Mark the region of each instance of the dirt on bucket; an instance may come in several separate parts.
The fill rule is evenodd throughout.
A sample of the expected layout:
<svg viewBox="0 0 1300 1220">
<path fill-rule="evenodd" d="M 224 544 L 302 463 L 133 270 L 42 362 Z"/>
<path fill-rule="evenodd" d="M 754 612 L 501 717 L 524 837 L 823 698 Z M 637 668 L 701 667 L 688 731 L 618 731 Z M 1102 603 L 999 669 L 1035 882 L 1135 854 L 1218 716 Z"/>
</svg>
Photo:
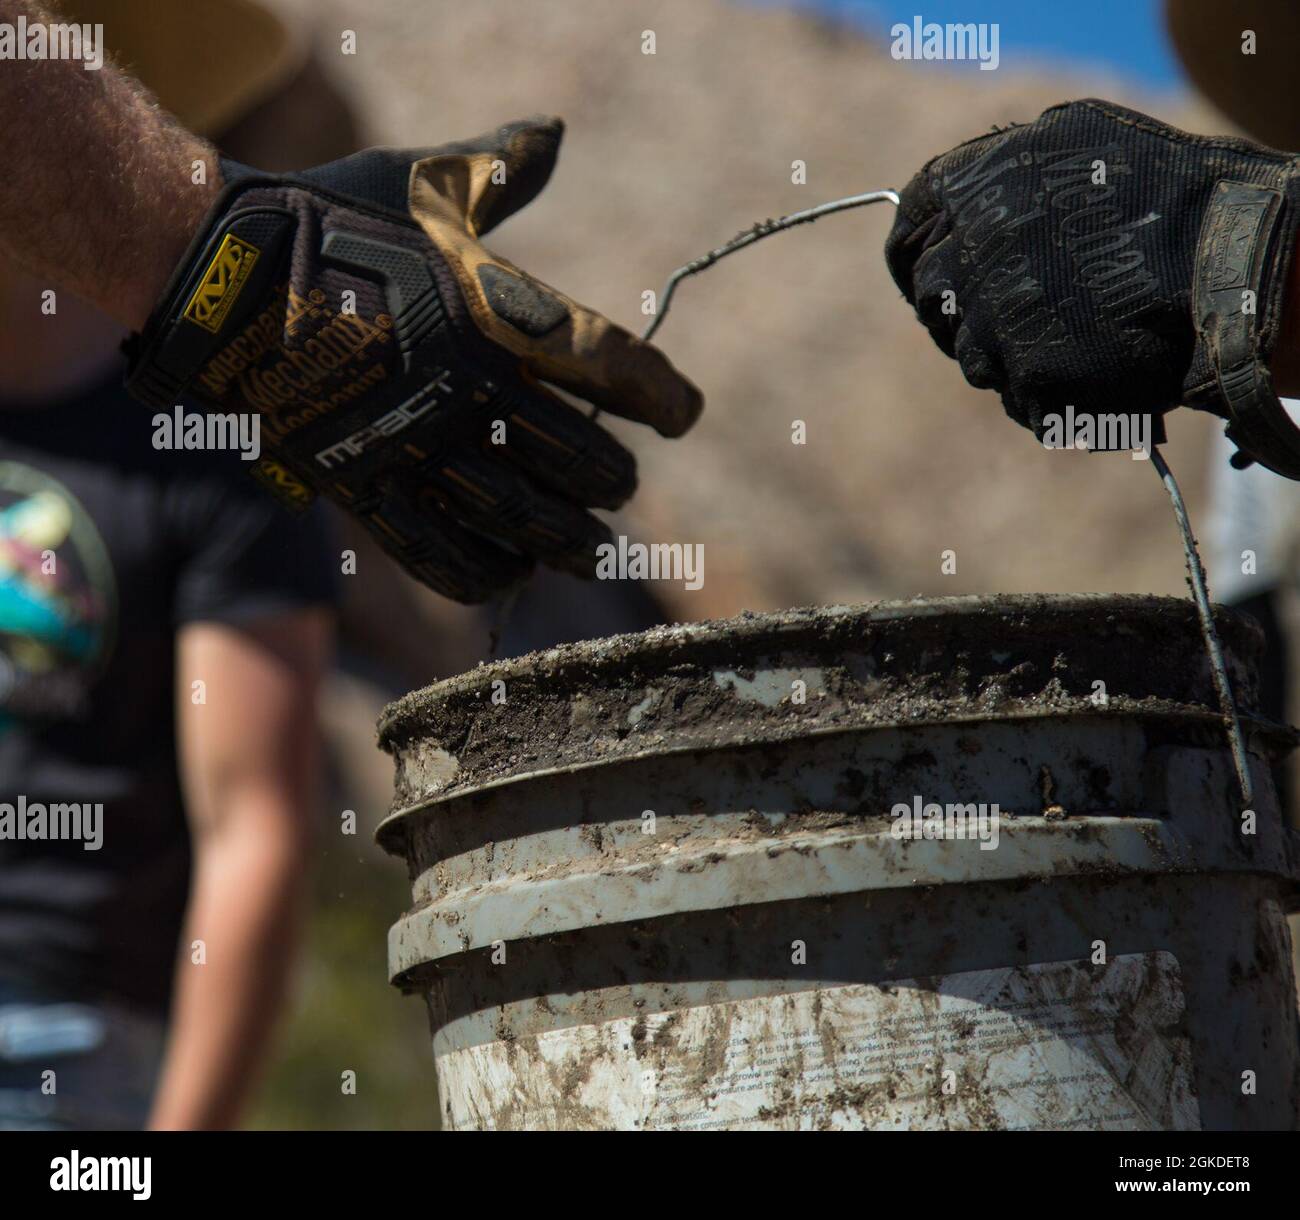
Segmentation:
<svg viewBox="0 0 1300 1220">
<path fill-rule="evenodd" d="M 398 764 L 393 812 L 523 775 L 677 750 L 786 740 L 819 730 L 1039 716 L 1161 714 L 1222 724 L 1193 606 L 1186 600 L 1132 596 L 1039 596 L 945 598 L 797 610 L 661 628 L 559 647 L 511 660 L 492 663 L 410 694 L 387 707 L 379 723 L 379 742 Z M 1258 733 L 1283 731 L 1259 722 L 1254 672 L 1263 639 L 1251 620 L 1221 608 L 1215 614 L 1229 654 L 1229 674 L 1239 710 Z"/>
</svg>

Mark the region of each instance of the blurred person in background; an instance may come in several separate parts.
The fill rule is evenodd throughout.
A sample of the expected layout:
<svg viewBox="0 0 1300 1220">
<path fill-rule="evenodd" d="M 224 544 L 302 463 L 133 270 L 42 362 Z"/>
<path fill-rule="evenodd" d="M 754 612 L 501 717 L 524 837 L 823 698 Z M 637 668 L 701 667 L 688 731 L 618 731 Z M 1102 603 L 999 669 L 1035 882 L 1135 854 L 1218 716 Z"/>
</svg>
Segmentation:
<svg viewBox="0 0 1300 1220">
<path fill-rule="evenodd" d="M 1207 575 L 1215 600 L 1253 616 L 1265 634 L 1265 654 L 1260 667 L 1260 709 L 1275 721 L 1289 722 L 1289 687 L 1294 676 L 1290 624 L 1300 577 L 1300 485 L 1258 465 L 1235 471 L 1229 464 L 1234 448 L 1224 436 L 1216 435 L 1211 446 L 1210 499 L 1204 534 Z M 1279 793 L 1284 799 L 1288 796 L 1283 763 L 1278 769 Z M 1300 400 L 1286 399 L 1284 405 L 1300 419 Z"/>
<path fill-rule="evenodd" d="M 329 656 L 338 558 L 319 510 L 293 519 L 252 481 L 238 451 L 157 450 L 153 414 L 122 390 L 121 325 L 62 291 L 51 314 L 41 310 L 46 284 L 0 261 L 0 792 L 5 802 L 102 804 L 95 842 L 0 839 L 0 1128 L 213 1128 L 234 1125 L 264 1057 L 292 965 L 316 802 L 318 759 L 315 695 Z M 191 6 L 143 0 L 66 0 L 61 18 L 105 23 L 109 51 L 183 121 L 233 154 L 273 165 L 315 162 L 352 151 L 353 126 L 292 30 L 257 5 L 233 0 Z M 241 29 L 241 55 L 212 55 L 232 20 Z"/>
<path fill-rule="evenodd" d="M 1264 630 L 1266 649 L 1260 672 L 1260 708 L 1276 721 L 1289 722 L 1290 688 L 1294 675 L 1292 659 L 1296 591 L 1300 588 L 1300 485 L 1256 464 L 1237 471 L 1229 465 L 1234 446 L 1219 434 L 1211 448 L 1210 508 L 1205 531 L 1207 572 L 1215 599 L 1252 615 Z M 1300 149 L 1300 86 L 1292 67 L 1300 39 L 1300 8 L 1285 0 L 1258 0 L 1247 6 L 1224 6 L 1205 0 L 1166 0 L 1166 19 L 1176 52 L 1199 91 L 1249 137 L 1279 149 Z M 1279 794 L 1293 823 L 1297 820 L 1285 761 L 1277 770 Z M 1282 399 L 1291 418 L 1300 420 L 1300 399 Z M 1253 51 L 1244 42 L 1248 29 L 1254 35 Z"/>
<path fill-rule="evenodd" d="M 106 802 L 104 844 L 6 844 L 0 865 L 0 1031 L 0 1090 L 11 1124 L 221 1126 L 233 1123 L 262 1053 L 287 972 L 307 839 L 315 747 L 313 696 L 324 665 L 333 559 L 326 554 L 315 513 L 286 519 L 246 484 L 236 455 L 162 454 L 148 442 L 154 416 L 116 394 L 116 344 L 130 325 L 128 384 L 158 410 L 192 385 L 208 407 L 261 411 L 271 455 L 255 463 L 261 484 L 300 509 L 318 492 L 346 509 L 350 542 L 358 529 L 425 585 L 457 601 L 478 602 L 520 586 L 536 561 L 587 576 L 610 529 L 586 509 L 618 507 L 635 489 L 635 458 L 607 432 L 539 383 L 544 379 L 674 437 L 699 416 L 701 397 L 658 350 L 488 253 L 476 238 L 529 202 L 550 176 L 564 124 L 546 117 L 508 125 L 475 140 L 411 152 L 320 147 L 342 129 L 326 88 L 288 122 L 294 90 L 324 82 L 307 70 L 278 98 L 295 45 L 284 24 L 252 0 L 217 0 L 183 8 L 156 0 L 64 1 L 56 15 L 104 23 L 112 63 L 91 82 L 75 65 L 24 65 L 5 80 L 7 103 L 28 120 L 7 132 L 1 240 L 35 278 L 11 270 L 4 432 L 25 468 L 14 493 L 10 661 L 37 674 L 10 703 L 13 765 L 6 777 L 20 799 L 89 800 L 118 781 L 123 799 Z M 659 616 L 648 597 L 617 592 L 578 599 L 581 623 L 553 621 L 534 640 L 596 624 L 643 626 Z M 403 603 L 376 601 L 392 570 L 367 577 L 369 639 L 410 640 L 428 657 Z M 193 878 L 174 988 L 169 986 L 185 894 L 183 810 L 194 834 Z M 53 281 L 97 304 L 103 314 L 59 294 L 58 337 L 38 307 Z M 21 763 L 44 749 L 83 768 L 51 788 L 48 772 Z M 55 15 L 34 0 L 2 0 L 0 16 L 39 23 Z M 499 412 L 513 430 L 500 450 L 476 433 Z M 239 29 L 238 64 L 209 52 Z M 66 142 L 59 116 L 68 109 L 86 119 Z M 157 1091 L 153 1090 L 166 1012 L 172 1022 Z M 175 692 L 175 720 L 158 706 L 161 687 Z M 172 118 L 157 111 L 132 77 L 152 88 Z M 37 570 L 53 543 L 59 575 Z M 147 635 L 153 654 L 132 656 L 127 646 Z"/>
</svg>

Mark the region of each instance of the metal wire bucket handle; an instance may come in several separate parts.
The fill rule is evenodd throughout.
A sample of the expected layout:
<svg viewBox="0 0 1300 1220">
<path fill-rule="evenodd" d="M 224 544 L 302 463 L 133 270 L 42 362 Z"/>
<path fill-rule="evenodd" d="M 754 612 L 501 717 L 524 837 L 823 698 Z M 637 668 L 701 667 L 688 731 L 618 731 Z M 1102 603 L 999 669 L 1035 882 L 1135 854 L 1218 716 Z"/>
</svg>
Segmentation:
<svg viewBox="0 0 1300 1220">
<path fill-rule="evenodd" d="M 1253 785 L 1248 766 L 1246 746 L 1209 600 L 1204 571 L 1182 496 L 1174 476 L 1158 447 L 1151 446 L 1151 463 L 1169 495 L 1182 540 L 1192 597 L 1195 604 L 1213 680 L 1241 794 L 1243 810 L 1250 807 L 1253 800 Z M 679 282 L 711 267 L 721 259 L 774 234 L 830 214 L 880 202 L 900 203 L 898 192 L 889 188 L 842 198 L 773 220 L 761 221 L 723 245 L 676 269 L 667 280 L 655 315 L 642 334 L 644 341 L 652 338 L 665 320 Z"/>
<path fill-rule="evenodd" d="M 678 284 L 683 280 L 704 271 L 725 257 L 776 233 L 805 223 L 809 223 L 829 214 L 886 201 L 897 207 L 900 201 L 898 193 L 891 189 L 884 189 L 843 198 L 773 220 L 760 221 L 730 241 L 674 271 L 669 277 L 662 292 L 657 312 L 642 334 L 643 341 L 651 339 L 666 317 Z"/>
</svg>

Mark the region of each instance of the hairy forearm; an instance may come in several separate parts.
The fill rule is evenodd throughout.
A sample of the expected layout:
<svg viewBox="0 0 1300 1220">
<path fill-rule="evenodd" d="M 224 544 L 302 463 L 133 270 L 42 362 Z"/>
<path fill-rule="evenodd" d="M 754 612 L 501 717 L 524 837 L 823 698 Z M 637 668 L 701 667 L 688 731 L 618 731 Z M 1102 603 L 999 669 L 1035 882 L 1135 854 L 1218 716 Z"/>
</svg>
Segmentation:
<svg viewBox="0 0 1300 1220">
<path fill-rule="evenodd" d="M 298 820 L 283 811 L 268 809 L 254 817 L 258 833 L 247 833 L 235 820 L 206 834 L 196 842 L 191 899 L 177 974 L 169 1045 L 149 1126 L 155 1129 L 223 1129 L 233 1126 L 257 1077 L 284 993 L 297 943 L 302 902 L 304 842 L 291 828 Z"/>
<path fill-rule="evenodd" d="M 108 64 L 91 72 L 73 60 L 7 60 L 0 63 L 0 246 L 13 260 L 57 290 L 67 289 L 134 329 L 141 327 L 221 184 L 214 149 L 163 114 L 140 85 Z M 49 22 L 50 16 L 35 0 L 0 0 L 0 22 Z M 206 182 L 195 183 L 194 161 L 204 162 Z"/>
</svg>

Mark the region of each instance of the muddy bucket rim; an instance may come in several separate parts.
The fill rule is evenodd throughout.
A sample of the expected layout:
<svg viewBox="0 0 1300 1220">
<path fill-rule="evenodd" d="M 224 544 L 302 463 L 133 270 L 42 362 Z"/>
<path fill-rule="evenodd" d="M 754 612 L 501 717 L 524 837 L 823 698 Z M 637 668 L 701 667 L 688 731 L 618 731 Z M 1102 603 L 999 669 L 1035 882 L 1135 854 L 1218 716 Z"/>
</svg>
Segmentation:
<svg viewBox="0 0 1300 1220">
<path fill-rule="evenodd" d="M 1130 595 L 1022 595 L 1002 598 L 971 596 L 812 608 L 681 625 L 568 645 L 485 665 L 406 696 L 386 708 L 379 726 L 380 743 L 395 759 L 394 800 L 375 836 L 388 850 L 399 850 L 399 823 L 417 810 L 531 779 L 681 752 L 778 744 L 798 737 L 940 723 L 977 723 L 1048 717 L 1126 716 L 1173 725 L 1178 733 L 1216 734 L 1222 725 L 1191 601 Z M 1263 637 L 1252 620 L 1223 608 L 1218 613 L 1237 690 L 1252 691 L 1250 660 L 1259 652 Z M 1291 731 L 1259 716 L 1242 700 L 1243 721 L 1256 752 L 1276 753 L 1295 744 Z M 807 678 L 807 706 L 787 707 L 777 684 L 794 676 Z M 1111 692 L 1100 706 L 1089 696 L 1099 676 Z M 491 697 L 498 680 L 512 692 L 504 704 Z M 1182 664 L 1187 649 L 1200 664 Z"/>
<path fill-rule="evenodd" d="M 975 617 L 1004 619 L 1034 614 L 1054 615 L 1094 613 L 1098 611 L 1165 614 L 1195 628 L 1196 610 L 1191 600 L 1165 595 L 1086 593 L 1060 594 L 972 594 L 800 607 L 770 612 L 745 611 L 735 617 L 684 622 L 559 645 L 514 657 L 490 661 L 407 693 L 382 708 L 377 726 L 379 743 L 385 750 L 400 730 L 408 726 L 421 728 L 429 705 L 458 694 L 490 688 L 493 681 L 523 672 L 553 680 L 580 669 L 615 668 L 634 655 L 648 660 L 683 650 L 699 650 L 725 642 L 749 643 L 769 638 L 787 645 L 802 635 L 853 622 L 882 623 L 903 619 L 914 620 Z M 1237 657 L 1254 660 L 1263 650 L 1263 632 L 1250 616 L 1220 603 L 1213 603 L 1214 616 L 1227 645 Z"/>
</svg>

